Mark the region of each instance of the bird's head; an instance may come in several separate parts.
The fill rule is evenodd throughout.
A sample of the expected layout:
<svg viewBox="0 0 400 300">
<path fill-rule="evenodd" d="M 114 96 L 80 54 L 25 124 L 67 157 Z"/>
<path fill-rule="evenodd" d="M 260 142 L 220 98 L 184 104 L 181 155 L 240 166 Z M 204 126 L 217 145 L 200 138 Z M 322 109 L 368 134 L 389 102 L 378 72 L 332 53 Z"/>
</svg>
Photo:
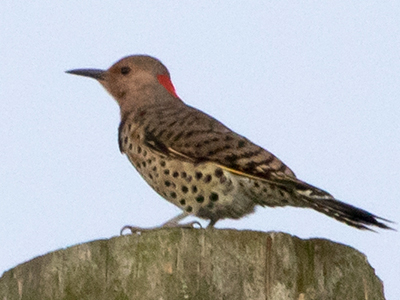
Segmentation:
<svg viewBox="0 0 400 300">
<path fill-rule="evenodd" d="M 161 105 L 173 101 L 180 100 L 171 81 L 169 71 L 158 59 L 145 55 L 133 55 L 124 58 L 118 61 L 107 70 L 93 69 L 76 69 L 67 71 L 67 73 L 89 77 L 93 78 L 100 82 L 104 87 L 116 100 L 120 106 L 122 115 L 128 111 L 144 105 Z"/>
</svg>

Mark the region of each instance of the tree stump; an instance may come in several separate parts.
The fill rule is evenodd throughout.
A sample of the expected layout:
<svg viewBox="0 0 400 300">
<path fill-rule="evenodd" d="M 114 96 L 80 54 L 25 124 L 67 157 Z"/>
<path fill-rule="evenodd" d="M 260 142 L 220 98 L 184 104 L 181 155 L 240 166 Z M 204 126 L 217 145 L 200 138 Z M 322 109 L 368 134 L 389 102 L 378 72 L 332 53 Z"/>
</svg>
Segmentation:
<svg viewBox="0 0 400 300">
<path fill-rule="evenodd" d="M 322 239 L 303 240 L 283 233 L 210 229 L 159 229 L 136 234 L 89 242 L 46 254 L 19 265 L 3 274 L 0 280 L 0 300 L 29 299 L 51 300 L 86 299 L 105 300 L 116 299 L 120 300 L 137 299 L 143 300 L 192 299 L 223 299 L 280 300 L 297 299 L 301 300 L 316 299 L 366 299 L 373 300 L 384 299 L 382 283 L 368 263 L 365 256 L 353 248 Z"/>
</svg>

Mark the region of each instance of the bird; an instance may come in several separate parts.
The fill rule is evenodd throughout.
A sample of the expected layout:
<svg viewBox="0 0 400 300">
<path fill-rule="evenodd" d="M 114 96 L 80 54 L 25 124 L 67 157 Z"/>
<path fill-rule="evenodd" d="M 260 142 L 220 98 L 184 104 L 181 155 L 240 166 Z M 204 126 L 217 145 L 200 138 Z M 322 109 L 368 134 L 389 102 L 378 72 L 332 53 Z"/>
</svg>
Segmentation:
<svg viewBox="0 0 400 300">
<path fill-rule="evenodd" d="M 179 215 L 157 227 L 195 227 L 198 222 L 180 223 L 185 217 L 192 215 L 209 221 L 207 228 L 212 228 L 220 219 L 239 219 L 254 212 L 256 206 L 269 207 L 279 207 L 288 206 L 312 209 L 358 229 L 371 230 L 376 227 L 384 229 L 393 229 L 383 222 L 392 222 L 337 199 L 327 192 L 297 178 L 293 171 L 272 153 L 254 143 L 245 137 L 233 131 L 213 117 L 185 103 L 177 94 L 167 67 L 157 58 L 147 55 L 132 55 L 120 59 L 107 70 L 95 69 L 74 69 L 65 72 L 96 79 L 119 104 L 121 121 L 118 130 L 118 141 L 120 152 L 126 156 L 142 177 L 158 194 L 182 210 Z M 130 229 L 133 233 L 144 228 L 132 226 L 124 226 L 122 230 Z"/>
</svg>

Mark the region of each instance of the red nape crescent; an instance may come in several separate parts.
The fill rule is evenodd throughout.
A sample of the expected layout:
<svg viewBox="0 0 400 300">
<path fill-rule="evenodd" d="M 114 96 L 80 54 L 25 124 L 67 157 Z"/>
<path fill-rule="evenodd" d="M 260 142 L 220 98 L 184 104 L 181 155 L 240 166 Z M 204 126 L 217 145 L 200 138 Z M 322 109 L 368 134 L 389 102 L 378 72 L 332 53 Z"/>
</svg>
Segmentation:
<svg viewBox="0 0 400 300">
<path fill-rule="evenodd" d="M 161 84 L 166 88 L 168 92 L 174 96 L 174 97 L 179 98 L 171 81 L 169 76 L 164 74 L 165 75 L 157 75 L 157 78 L 160 84 Z"/>
</svg>

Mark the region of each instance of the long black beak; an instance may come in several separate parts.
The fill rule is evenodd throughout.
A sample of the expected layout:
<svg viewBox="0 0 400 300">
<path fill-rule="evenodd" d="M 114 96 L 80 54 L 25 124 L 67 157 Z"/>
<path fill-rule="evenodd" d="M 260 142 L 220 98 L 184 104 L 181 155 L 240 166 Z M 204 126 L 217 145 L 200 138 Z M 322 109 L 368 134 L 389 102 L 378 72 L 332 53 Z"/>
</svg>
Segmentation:
<svg viewBox="0 0 400 300">
<path fill-rule="evenodd" d="M 104 80 L 106 71 L 98 69 L 75 69 L 73 70 L 69 70 L 65 72 L 67 73 L 77 75 L 94 78 L 94 79 L 99 80 Z"/>
</svg>

